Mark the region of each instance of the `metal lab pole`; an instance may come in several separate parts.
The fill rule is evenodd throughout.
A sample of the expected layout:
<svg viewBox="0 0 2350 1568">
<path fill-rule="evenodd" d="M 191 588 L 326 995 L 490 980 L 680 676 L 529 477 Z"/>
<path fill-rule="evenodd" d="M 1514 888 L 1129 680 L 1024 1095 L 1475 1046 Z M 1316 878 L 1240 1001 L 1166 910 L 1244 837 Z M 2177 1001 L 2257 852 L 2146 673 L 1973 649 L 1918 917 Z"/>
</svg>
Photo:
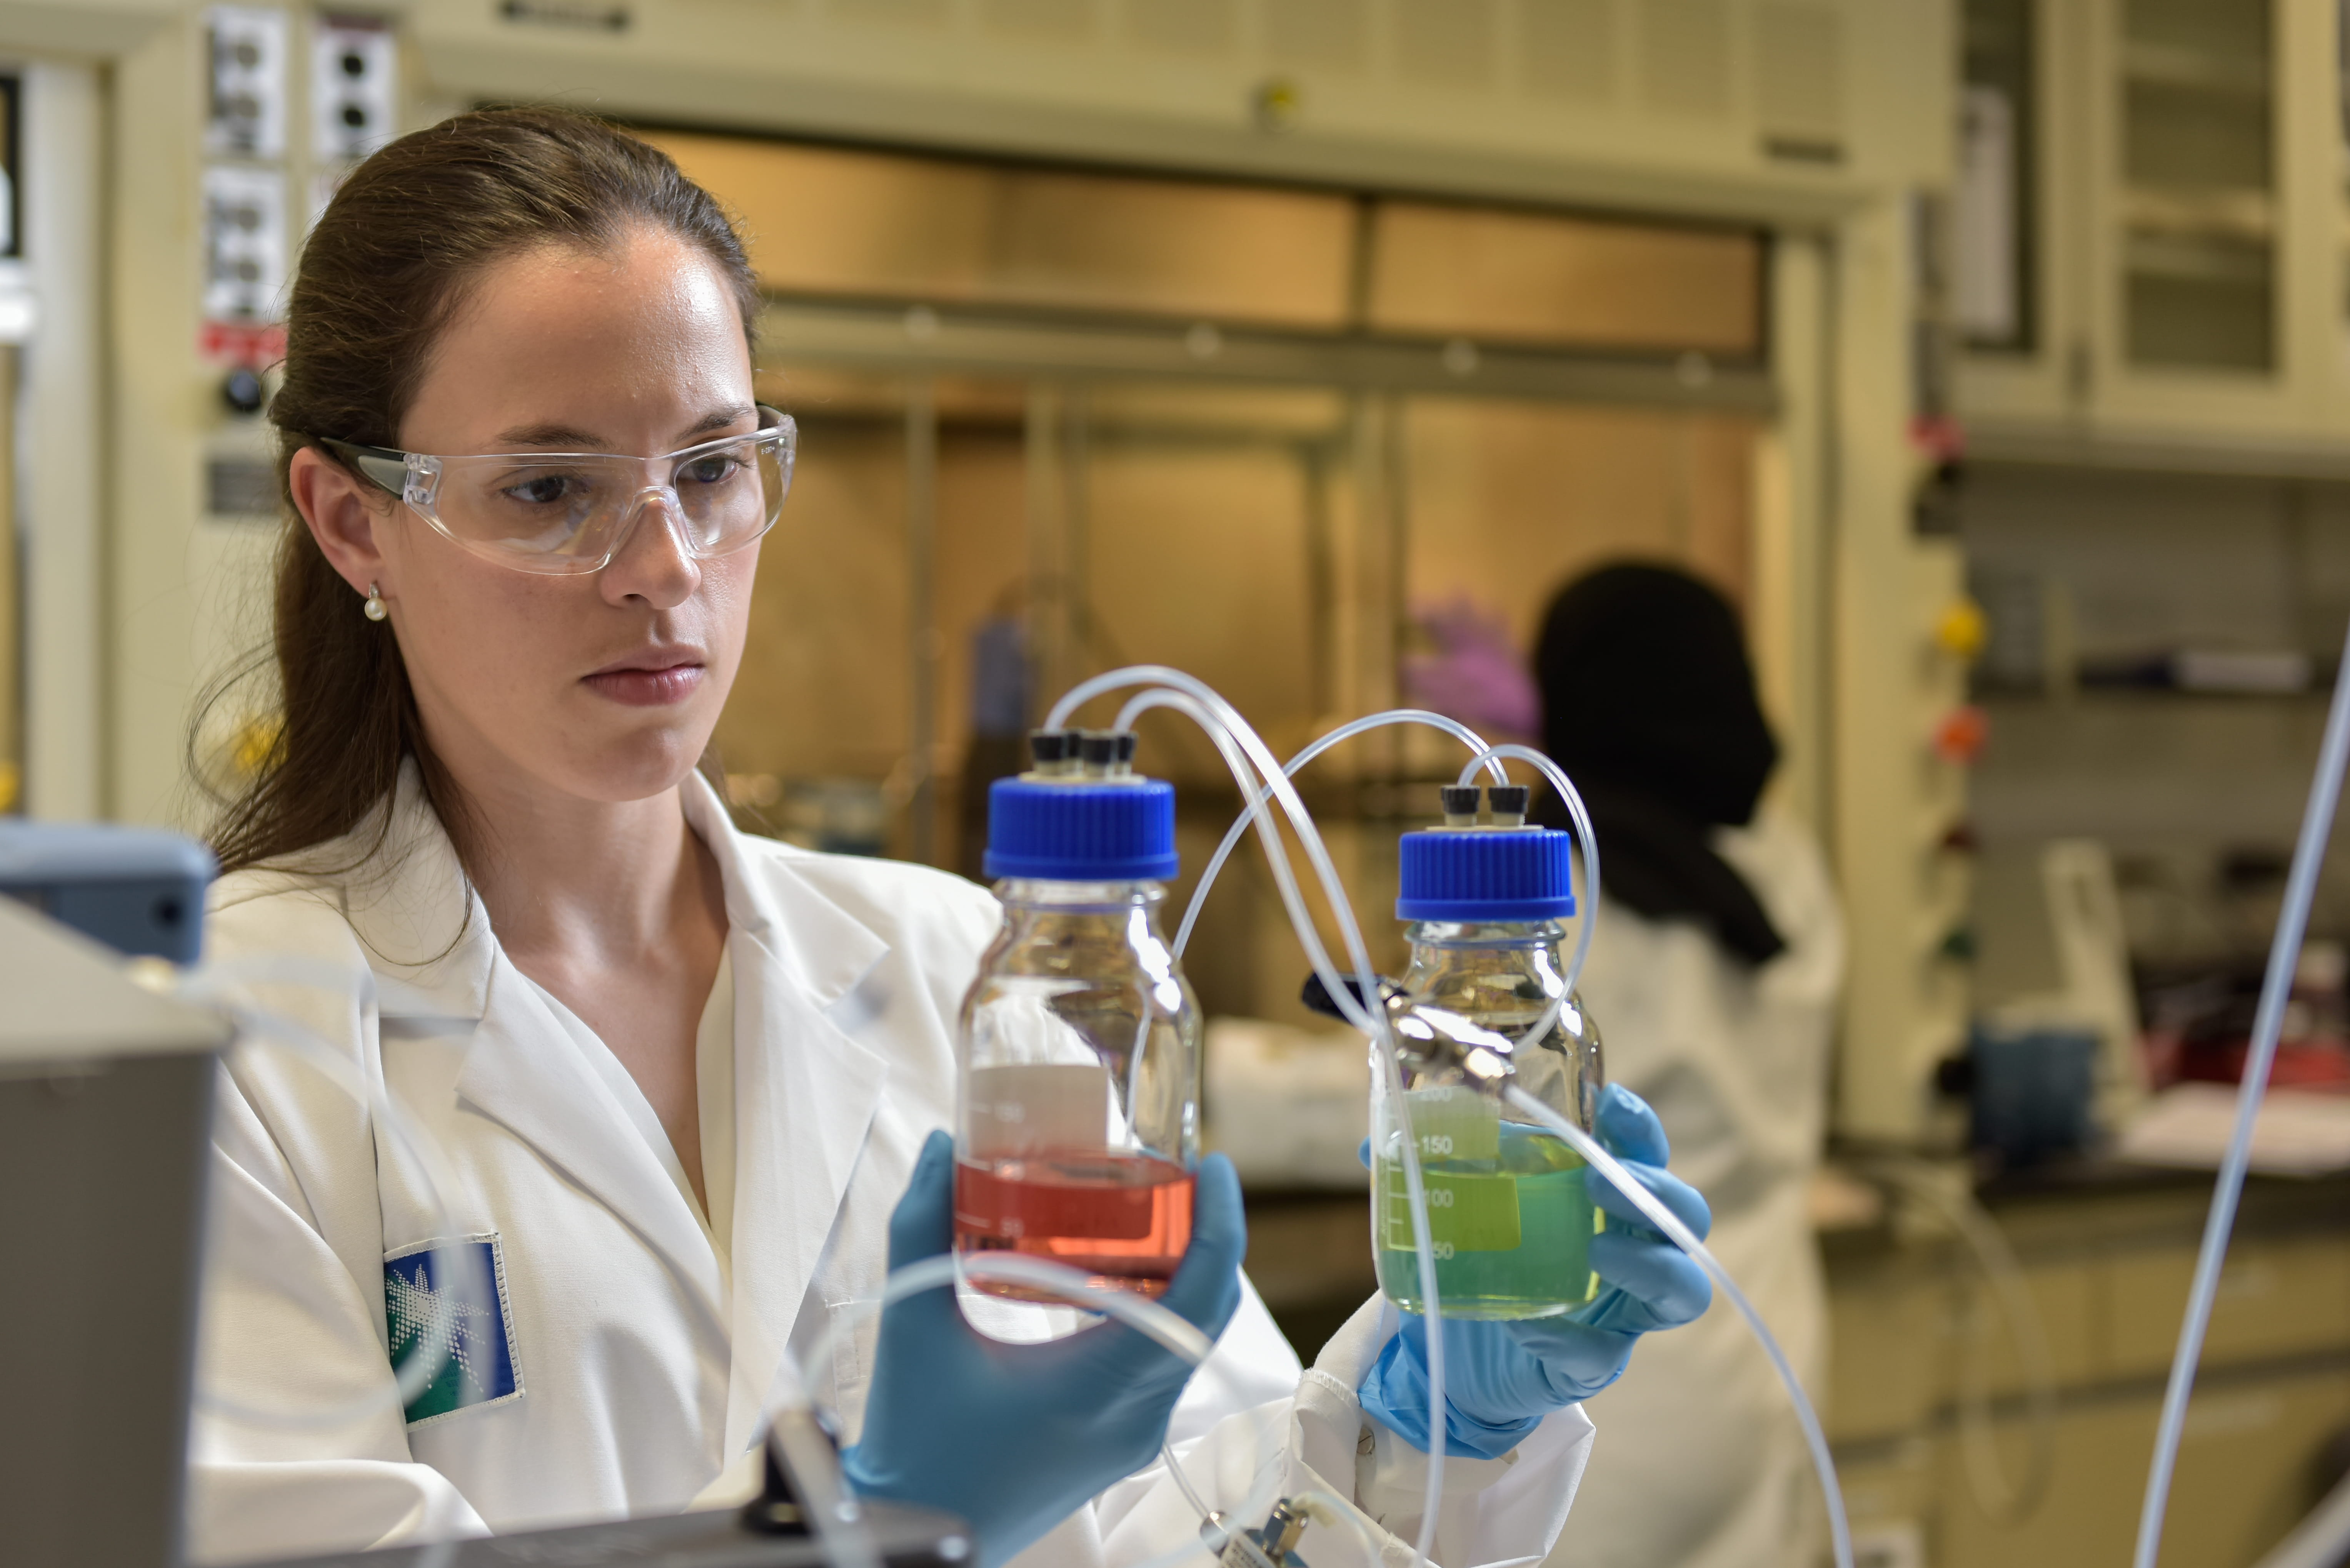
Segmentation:
<svg viewBox="0 0 2350 1568">
<path fill-rule="evenodd" d="M 906 403 L 908 614 L 910 705 L 908 801 L 910 857 L 919 863 L 934 864 L 936 831 L 934 756 L 940 635 L 936 626 L 934 570 L 937 514 L 938 430 L 934 382 L 926 378 L 910 383 Z"/>
</svg>

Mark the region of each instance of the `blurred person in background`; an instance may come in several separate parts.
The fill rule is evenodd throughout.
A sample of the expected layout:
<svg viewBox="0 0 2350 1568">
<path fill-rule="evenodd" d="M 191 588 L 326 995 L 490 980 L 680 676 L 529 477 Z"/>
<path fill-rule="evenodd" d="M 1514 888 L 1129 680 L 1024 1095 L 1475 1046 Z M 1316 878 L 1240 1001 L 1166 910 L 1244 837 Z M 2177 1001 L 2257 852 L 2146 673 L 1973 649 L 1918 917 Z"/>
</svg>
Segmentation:
<svg viewBox="0 0 2350 1568">
<path fill-rule="evenodd" d="M 1559 592 L 1545 615 L 1529 676 L 1503 620 L 1465 602 L 1422 607 L 1416 618 L 1430 651 L 1406 660 L 1411 698 L 1489 732 L 1534 735 L 1585 795 L 1598 842 L 1604 906 L 1580 989 L 1601 1034 L 1607 1075 L 1651 1104 L 1669 1137 L 1674 1162 L 1713 1207 L 1711 1247 L 1763 1315 L 1818 1402 L 1825 1346 L 1825 1286 L 1805 1200 L 1824 1142 L 1830 1032 L 1844 965 L 1842 921 L 1820 852 L 1801 826 L 1758 805 L 1779 752 L 1761 709 L 1736 610 L 1714 588 L 1675 566 L 1623 562 L 1593 571 Z M 1619 1382 L 1587 1403 L 1599 1432 L 1571 1529 L 1548 1560 L 1558 1568 L 1810 1568 L 1823 1546 L 1814 1476 L 1783 1388 L 1734 1309 L 1719 1298 L 1694 1324 L 1638 1351 Z M 1559 801 L 1545 794 L 1536 814 L 1550 827 L 1571 826 Z"/>
<path fill-rule="evenodd" d="M 1779 752 L 1760 706 L 1737 613 L 1717 590 L 1677 567 L 1619 563 L 1583 576 L 1551 603 L 1534 656 L 1543 746 L 1583 793 L 1599 844 L 1604 905 L 1581 989 L 1602 1035 L 1607 1075 L 1653 1105 L 1671 1140 L 1675 1164 L 1713 1206 L 1711 1247 L 1770 1324 L 1816 1400 L 1821 1397 L 1826 1334 L 1825 1284 L 1805 1199 L 1824 1143 L 1831 1028 L 1845 963 L 1841 917 L 1820 849 L 1799 823 L 1758 805 Z M 1619 1382 L 1589 1405 L 1600 1430 L 1571 1531 L 1550 1560 L 1562 1568 L 1700 1568 L 1813 1563 L 1823 1533 L 1810 1462 L 1784 1390 L 1733 1308 L 1720 1299 L 1695 1324 L 1642 1347 Z M 1545 822 L 1567 826 L 1556 800 L 1544 800 Z"/>
</svg>

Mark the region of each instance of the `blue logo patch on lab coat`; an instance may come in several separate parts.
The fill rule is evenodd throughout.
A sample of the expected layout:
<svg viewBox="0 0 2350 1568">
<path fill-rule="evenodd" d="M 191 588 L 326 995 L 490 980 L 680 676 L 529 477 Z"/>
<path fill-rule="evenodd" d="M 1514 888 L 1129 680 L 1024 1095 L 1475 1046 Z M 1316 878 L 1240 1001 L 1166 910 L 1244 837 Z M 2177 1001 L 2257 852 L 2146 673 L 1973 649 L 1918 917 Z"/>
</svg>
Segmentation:
<svg viewBox="0 0 2350 1568">
<path fill-rule="evenodd" d="M 387 1256 L 384 1264 L 385 1313 L 390 1361 L 401 1382 L 407 1424 L 413 1428 L 467 1409 L 519 1397 L 523 1387 L 515 1354 L 500 1237 L 489 1234 L 423 1241 Z"/>
</svg>

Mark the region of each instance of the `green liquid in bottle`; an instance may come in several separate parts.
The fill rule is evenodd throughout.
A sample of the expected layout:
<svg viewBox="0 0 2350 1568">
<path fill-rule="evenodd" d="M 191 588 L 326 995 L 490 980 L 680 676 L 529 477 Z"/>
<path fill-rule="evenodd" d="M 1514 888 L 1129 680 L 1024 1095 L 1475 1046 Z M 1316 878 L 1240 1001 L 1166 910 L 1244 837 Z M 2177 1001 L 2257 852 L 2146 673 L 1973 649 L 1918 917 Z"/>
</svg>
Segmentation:
<svg viewBox="0 0 2350 1568">
<path fill-rule="evenodd" d="M 1413 1098 L 1441 1310 L 1449 1317 L 1497 1320 L 1534 1318 L 1564 1314 L 1593 1299 L 1598 1288 L 1589 1260 L 1590 1239 L 1604 1227 L 1604 1216 L 1588 1197 L 1582 1159 L 1556 1137 L 1532 1126 L 1476 1116 L 1471 1106 L 1449 1099 L 1466 1091 L 1415 1091 Z M 1423 1310 L 1419 1262 L 1413 1244 L 1408 1187 L 1399 1154 L 1383 1147 L 1374 1165 L 1379 1208 L 1378 1268 L 1383 1290 L 1407 1312 Z"/>
</svg>

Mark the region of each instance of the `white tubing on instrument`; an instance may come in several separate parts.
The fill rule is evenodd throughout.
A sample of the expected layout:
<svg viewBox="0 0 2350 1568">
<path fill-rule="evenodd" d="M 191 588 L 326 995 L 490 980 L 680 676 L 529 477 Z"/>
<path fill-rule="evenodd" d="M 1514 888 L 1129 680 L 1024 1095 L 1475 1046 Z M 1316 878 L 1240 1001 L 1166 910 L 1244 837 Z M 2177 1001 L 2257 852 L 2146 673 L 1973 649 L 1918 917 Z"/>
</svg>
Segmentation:
<svg viewBox="0 0 2350 1568">
<path fill-rule="evenodd" d="M 1424 710 L 1400 709 L 1372 714 L 1344 724 L 1312 742 L 1284 765 L 1284 774 L 1294 778 L 1308 763 L 1343 742 L 1382 726 L 1419 722 L 1454 736 L 1476 752 L 1483 752 L 1487 743 L 1470 728 L 1443 715 Z M 1208 894 L 1253 820 L 1253 812 L 1244 796 L 1243 809 L 1205 866 L 1174 938 L 1173 950 L 1180 957 L 1187 946 Z M 1117 727 L 1129 730 L 1133 719 L 1141 710 L 1142 698 L 1136 698 L 1120 713 Z M 1494 782 L 1506 784 L 1509 776 L 1498 760 L 1489 765 Z M 1258 796 L 1258 806 L 1271 792 L 1269 787 Z"/>
<path fill-rule="evenodd" d="M 1431 1409 L 1441 1409 L 1445 1386 L 1443 1335 L 1425 1187 L 1399 1061 L 1384 1006 L 1361 1004 L 1334 969 L 1301 899 L 1293 899 L 1294 881 L 1287 870 L 1285 846 L 1257 794 L 1260 784 L 1283 806 L 1321 887 L 1356 974 L 1368 974 L 1372 967 L 1348 896 L 1309 813 L 1272 752 L 1229 702 L 1199 679 L 1167 666 L 1144 665 L 1109 671 L 1079 683 L 1057 701 L 1046 718 L 1046 730 L 1066 729 L 1071 715 L 1086 701 L 1111 691 L 1146 685 L 1169 689 L 1168 696 L 1143 695 L 1189 714 L 1215 740 L 1221 732 L 1233 749 L 1218 744 L 1256 818 L 1264 847 L 1302 946 L 1344 1018 L 1369 1035 L 1386 1088 L 1397 1096 L 1408 1203 L 1430 1332 L 1427 1353 Z M 1446 1443 L 1432 1442 L 1412 1568 L 1428 1562 L 1440 1514 Z"/>
<path fill-rule="evenodd" d="M 1219 1511 L 1195 1489 L 1173 1450 L 1171 1440 L 1162 1441 L 1160 1450 L 1161 1461 L 1189 1507 L 1203 1521 L 1214 1520 Z"/>
<path fill-rule="evenodd" d="M 1563 1138 L 1588 1163 L 1596 1168 L 1678 1247 L 1696 1261 L 1742 1316 L 1769 1357 L 1789 1394 L 1816 1469 L 1827 1509 L 1836 1568 L 1854 1568 L 1849 1527 L 1833 1459 L 1820 1420 L 1789 1360 L 1757 1311 L 1721 1263 L 1692 1231 L 1592 1137 L 1540 1099 L 1512 1084 L 1503 1090 L 1506 1102 Z"/>
<path fill-rule="evenodd" d="M 2258 1109 L 2267 1089 L 2284 1012 L 2350 755 L 2350 637 L 2346 637 L 2320 752 L 2267 964 L 2250 1052 L 2241 1075 L 2235 1123 L 2218 1176 L 2160 1417 L 2133 1560 L 2135 1568 L 2156 1568 L 2179 1440 L 2225 1253 L 2246 1176 Z"/>
</svg>

